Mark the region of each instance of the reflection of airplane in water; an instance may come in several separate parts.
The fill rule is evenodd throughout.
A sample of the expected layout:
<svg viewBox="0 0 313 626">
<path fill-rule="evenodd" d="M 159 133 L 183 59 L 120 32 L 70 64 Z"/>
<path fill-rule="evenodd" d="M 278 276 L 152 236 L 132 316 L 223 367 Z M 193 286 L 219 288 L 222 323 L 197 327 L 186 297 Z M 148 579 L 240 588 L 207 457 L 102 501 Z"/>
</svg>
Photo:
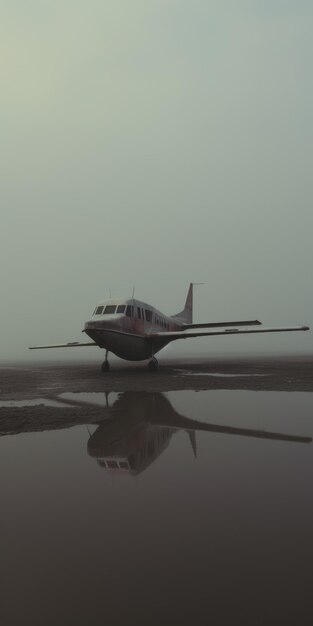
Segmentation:
<svg viewBox="0 0 313 626">
<path fill-rule="evenodd" d="M 88 452 L 90 456 L 97 458 L 98 464 L 107 470 L 122 473 L 138 474 L 146 469 L 167 447 L 173 434 L 180 430 L 185 430 L 189 438 L 194 455 L 196 456 L 196 432 L 208 432 L 243 436 L 289 442 L 309 443 L 313 440 L 309 437 L 302 437 L 267 431 L 210 424 L 187 418 L 176 412 L 167 398 L 162 393 L 140 392 L 124 392 L 117 400 L 112 408 L 108 407 L 109 417 L 103 422 L 98 427 L 88 440 Z"/>
</svg>

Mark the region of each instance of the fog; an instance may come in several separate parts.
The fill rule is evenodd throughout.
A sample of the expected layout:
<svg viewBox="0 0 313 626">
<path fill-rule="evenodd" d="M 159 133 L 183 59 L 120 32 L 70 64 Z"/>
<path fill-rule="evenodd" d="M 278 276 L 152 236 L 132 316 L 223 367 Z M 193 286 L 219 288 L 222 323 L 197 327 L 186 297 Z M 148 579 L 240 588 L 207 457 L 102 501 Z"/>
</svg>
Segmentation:
<svg viewBox="0 0 313 626">
<path fill-rule="evenodd" d="M 83 340 L 81 330 L 98 302 L 110 294 L 129 298 L 135 286 L 135 296 L 171 315 L 182 309 L 190 280 L 206 283 L 195 290 L 194 321 L 211 321 L 257 318 L 267 325 L 313 324 L 312 254 L 312 59 L 313 55 L 312 4 L 306 1 L 258 0 L 217 1 L 157 0 L 22 1 L 13 0 L 1 9 L 0 65 L 2 78 L 1 205 L 0 255 L 1 303 L 0 358 L 6 360 L 49 358 L 101 358 L 99 350 L 88 349 L 28 353 L 28 345 Z M 166 355 L 248 352 L 312 352 L 313 332 L 277 335 L 197 339 L 168 347 Z"/>
</svg>

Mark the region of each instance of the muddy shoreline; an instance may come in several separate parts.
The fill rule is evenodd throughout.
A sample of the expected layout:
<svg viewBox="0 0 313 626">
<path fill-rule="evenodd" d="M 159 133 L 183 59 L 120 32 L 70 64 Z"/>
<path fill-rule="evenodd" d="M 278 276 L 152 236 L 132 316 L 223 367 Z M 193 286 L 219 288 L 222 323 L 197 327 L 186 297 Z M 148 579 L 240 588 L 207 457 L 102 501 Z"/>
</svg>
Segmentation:
<svg viewBox="0 0 313 626">
<path fill-rule="evenodd" d="M 103 374 L 99 369 L 99 365 L 93 362 L 75 363 L 41 363 L 0 366 L 0 401 L 6 405 L 0 408 L 0 435 L 65 428 L 80 424 L 100 423 L 103 418 L 103 412 L 100 407 L 88 405 L 80 406 L 67 406 L 63 409 L 44 405 L 45 400 L 58 401 L 60 395 L 67 392 L 92 392 L 105 393 L 112 392 L 141 391 L 156 393 L 184 390 L 204 391 L 215 390 L 285 391 L 313 392 L 313 355 L 311 356 L 297 356 L 237 357 L 225 358 L 170 360 L 162 362 L 158 371 L 151 374 L 142 364 L 114 364 L 110 372 Z M 9 402 L 20 401 L 42 400 L 42 404 L 35 406 L 8 406 Z"/>
</svg>

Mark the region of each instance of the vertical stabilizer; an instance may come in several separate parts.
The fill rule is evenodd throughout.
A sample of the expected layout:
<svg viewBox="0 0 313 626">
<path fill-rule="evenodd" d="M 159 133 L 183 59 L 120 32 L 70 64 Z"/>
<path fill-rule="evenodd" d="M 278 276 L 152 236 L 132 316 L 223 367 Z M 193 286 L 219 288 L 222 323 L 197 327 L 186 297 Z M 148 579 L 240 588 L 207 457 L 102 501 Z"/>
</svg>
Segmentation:
<svg viewBox="0 0 313 626">
<path fill-rule="evenodd" d="M 197 458 L 197 451 L 196 438 L 196 434 L 195 430 L 188 430 L 187 433 L 188 433 L 191 445 L 194 455 L 195 458 Z"/>
<path fill-rule="evenodd" d="M 179 313 L 171 317 L 179 318 L 182 322 L 189 324 L 192 324 L 193 312 L 193 283 L 190 283 L 190 284 L 186 300 L 184 309 Z"/>
</svg>

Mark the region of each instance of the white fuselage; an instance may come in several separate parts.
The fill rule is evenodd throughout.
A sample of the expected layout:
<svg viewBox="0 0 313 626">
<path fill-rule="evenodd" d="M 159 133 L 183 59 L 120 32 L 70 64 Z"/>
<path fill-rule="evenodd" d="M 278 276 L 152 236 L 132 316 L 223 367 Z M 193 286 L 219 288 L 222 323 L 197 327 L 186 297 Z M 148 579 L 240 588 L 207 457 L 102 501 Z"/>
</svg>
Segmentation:
<svg viewBox="0 0 313 626">
<path fill-rule="evenodd" d="M 125 301 L 110 299 L 97 306 L 92 317 L 85 323 L 84 332 L 101 347 L 124 359 L 138 361 L 150 358 L 159 351 L 172 340 L 165 337 L 160 337 L 160 333 L 180 330 L 183 326 L 178 319 L 167 316 L 147 303 L 134 299 Z"/>
</svg>

